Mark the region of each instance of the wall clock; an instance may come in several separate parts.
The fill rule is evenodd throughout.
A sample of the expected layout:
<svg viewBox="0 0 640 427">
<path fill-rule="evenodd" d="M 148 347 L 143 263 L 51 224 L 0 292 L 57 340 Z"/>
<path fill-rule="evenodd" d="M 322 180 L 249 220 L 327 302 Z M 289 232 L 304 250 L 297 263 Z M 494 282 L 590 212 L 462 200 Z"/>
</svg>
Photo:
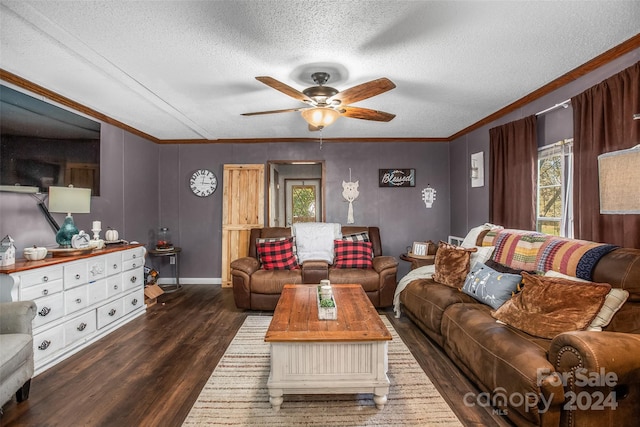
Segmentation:
<svg viewBox="0 0 640 427">
<path fill-rule="evenodd" d="M 217 186 L 217 178 L 214 173 L 209 170 L 205 169 L 199 169 L 193 173 L 190 179 L 190 187 L 193 193 L 197 196 L 202 197 L 206 197 L 212 194 L 216 190 Z"/>
</svg>

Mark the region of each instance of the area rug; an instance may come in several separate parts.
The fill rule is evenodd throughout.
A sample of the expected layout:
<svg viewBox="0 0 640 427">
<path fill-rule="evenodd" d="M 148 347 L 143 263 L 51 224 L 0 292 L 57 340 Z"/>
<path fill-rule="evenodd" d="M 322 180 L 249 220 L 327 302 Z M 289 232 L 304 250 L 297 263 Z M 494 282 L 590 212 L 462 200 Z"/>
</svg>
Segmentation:
<svg viewBox="0 0 640 427">
<path fill-rule="evenodd" d="M 388 374 L 391 384 L 387 403 L 381 411 L 376 408 L 371 394 L 325 395 L 285 395 L 281 409 L 276 412 L 271 408 L 267 387 L 270 365 L 269 344 L 264 342 L 264 336 L 271 320 L 271 316 L 248 316 L 218 364 L 184 422 L 183 426 L 389 426 L 458 426 L 462 425 L 422 369 L 385 316 L 380 316 L 393 337 L 388 348 Z"/>
</svg>

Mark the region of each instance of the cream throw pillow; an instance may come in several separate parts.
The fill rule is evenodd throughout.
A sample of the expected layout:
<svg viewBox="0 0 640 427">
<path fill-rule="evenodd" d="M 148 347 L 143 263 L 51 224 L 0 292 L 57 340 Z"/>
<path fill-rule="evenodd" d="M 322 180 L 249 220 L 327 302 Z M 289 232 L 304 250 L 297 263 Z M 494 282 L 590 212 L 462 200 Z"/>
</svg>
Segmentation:
<svg viewBox="0 0 640 427">
<path fill-rule="evenodd" d="M 625 290 L 617 288 L 611 288 L 605 299 L 603 306 L 586 330 L 593 331 L 602 331 L 602 328 L 607 326 L 611 321 L 616 312 L 619 310 L 626 301 L 629 295 L 629 292 Z M 562 278 L 572 280 L 579 282 L 588 282 L 588 281 L 551 270 L 545 272 L 545 276 L 550 277 Z"/>
</svg>

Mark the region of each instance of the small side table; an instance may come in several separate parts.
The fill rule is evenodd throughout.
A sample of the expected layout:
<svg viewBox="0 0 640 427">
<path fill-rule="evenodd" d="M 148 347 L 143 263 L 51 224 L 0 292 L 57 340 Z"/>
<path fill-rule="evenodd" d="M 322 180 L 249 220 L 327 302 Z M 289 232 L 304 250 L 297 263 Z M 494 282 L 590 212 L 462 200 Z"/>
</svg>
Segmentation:
<svg viewBox="0 0 640 427">
<path fill-rule="evenodd" d="M 182 288 L 179 282 L 179 254 L 181 251 L 181 247 L 174 247 L 170 249 L 152 249 L 148 251 L 149 255 L 155 257 L 165 257 L 169 256 L 174 262 L 169 261 L 174 265 L 175 284 L 167 284 L 159 285 L 164 291 L 165 293 L 169 293 L 174 292 Z"/>
<path fill-rule="evenodd" d="M 403 253 L 400 255 L 400 259 L 411 263 L 411 270 L 424 266 L 434 264 L 435 260 L 435 255 L 428 255 L 424 257 L 418 258 L 410 256 L 408 253 Z"/>
</svg>

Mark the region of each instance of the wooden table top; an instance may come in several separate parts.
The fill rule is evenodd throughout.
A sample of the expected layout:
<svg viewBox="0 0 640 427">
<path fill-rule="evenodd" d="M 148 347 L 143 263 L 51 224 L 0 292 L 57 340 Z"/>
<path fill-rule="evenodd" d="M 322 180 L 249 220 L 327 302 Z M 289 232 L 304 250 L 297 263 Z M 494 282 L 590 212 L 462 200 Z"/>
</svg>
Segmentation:
<svg viewBox="0 0 640 427">
<path fill-rule="evenodd" d="M 315 341 L 328 342 L 361 341 L 375 341 L 392 340 L 391 335 L 381 320 L 380 316 L 362 288 L 360 284 L 352 284 L 332 285 L 333 293 L 337 309 L 337 320 L 319 320 L 316 299 L 318 285 L 292 285 L 286 284 L 283 289 L 265 338 L 266 342 L 294 342 Z"/>
</svg>

